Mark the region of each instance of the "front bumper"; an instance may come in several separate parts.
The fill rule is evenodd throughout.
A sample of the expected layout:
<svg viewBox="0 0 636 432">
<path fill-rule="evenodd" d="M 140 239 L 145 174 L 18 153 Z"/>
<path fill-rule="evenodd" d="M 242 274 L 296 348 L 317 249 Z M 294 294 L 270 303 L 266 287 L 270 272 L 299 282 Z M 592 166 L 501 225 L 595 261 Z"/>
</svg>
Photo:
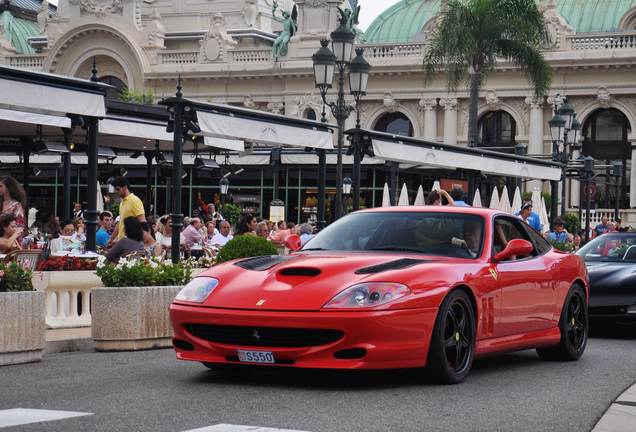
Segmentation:
<svg viewBox="0 0 636 432">
<path fill-rule="evenodd" d="M 349 369 L 385 369 L 425 366 L 431 336 L 438 308 L 427 308 L 400 310 L 336 312 L 331 311 L 309 312 L 287 312 L 217 309 L 173 303 L 168 310 L 174 331 L 173 343 L 178 359 L 210 363 L 245 364 L 238 361 L 237 349 L 272 351 L 277 365 L 308 368 Z M 333 330 L 341 332 L 342 336 L 335 341 L 313 346 L 290 347 L 286 346 L 267 347 L 259 345 L 256 339 L 247 344 L 215 342 L 194 335 L 187 330 L 188 325 L 192 327 L 209 325 L 244 327 L 248 333 L 270 328 L 320 330 Z"/>
</svg>

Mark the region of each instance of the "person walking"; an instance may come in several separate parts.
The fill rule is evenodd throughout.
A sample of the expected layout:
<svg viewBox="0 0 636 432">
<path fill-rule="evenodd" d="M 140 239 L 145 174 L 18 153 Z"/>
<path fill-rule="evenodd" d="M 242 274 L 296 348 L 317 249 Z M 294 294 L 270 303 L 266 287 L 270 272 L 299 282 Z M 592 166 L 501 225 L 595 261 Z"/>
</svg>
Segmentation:
<svg viewBox="0 0 636 432">
<path fill-rule="evenodd" d="M 142 201 L 133 193 L 129 190 L 130 184 L 128 179 L 122 176 L 118 176 L 112 183 L 115 189 L 115 194 L 122 200 L 119 209 L 119 215 L 120 219 L 109 239 L 108 244 L 109 245 L 115 244 L 120 239 L 126 236 L 123 224 L 121 222 L 128 217 L 133 216 L 140 222 L 145 222 L 146 220 Z"/>
</svg>

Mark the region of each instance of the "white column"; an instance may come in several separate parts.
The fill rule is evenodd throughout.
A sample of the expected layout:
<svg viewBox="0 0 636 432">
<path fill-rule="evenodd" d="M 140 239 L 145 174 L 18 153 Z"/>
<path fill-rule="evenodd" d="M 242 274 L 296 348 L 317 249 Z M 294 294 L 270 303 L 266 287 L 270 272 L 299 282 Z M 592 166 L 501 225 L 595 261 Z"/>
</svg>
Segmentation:
<svg viewBox="0 0 636 432">
<path fill-rule="evenodd" d="M 634 175 L 634 170 L 636 166 L 636 146 L 634 142 L 631 142 L 632 148 L 631 163 L 630 184 L 630 205 L 629 203 L 630 208 L 636 208 L 636 175 Z M 623 175 L 627 175 L 626 171 L 627 167 L 623 167 Z"/>
<path fill-rule="evenodd" d="M 452 99 L 440 99 L 440 105 L 445 108 L 444 125 L 444 129 L 443 134 L 444 138 L 443 142 L 449 144 L 457 144 L 457 124 L 458 118 L 457 107 L 458 103 L 457 99 Z"/>
<path fill-rule="evenodd" d="M 424 110 L 424 130 L 423 139 L 430 141 L 437 141 L 437 99 L 422 99 L 419 103 L 420 107 Z"/>
<path fill-rule="evenodd" d="M 533 98 L 529 97 L 525 99 L 526 104 L 530 106 L 530 114 L 529 137 L 527 152 L 528 155 L 536 155 L 544 153 L 543 131 L 545 130 L 543 111 L 543 100 L 537 101 Z M 541 190 L 542 186 L 542 182 L 539 180 L 533 180 L 526 183 L 526 191 L 532 191 L 536 188 Z"/>
</svg>

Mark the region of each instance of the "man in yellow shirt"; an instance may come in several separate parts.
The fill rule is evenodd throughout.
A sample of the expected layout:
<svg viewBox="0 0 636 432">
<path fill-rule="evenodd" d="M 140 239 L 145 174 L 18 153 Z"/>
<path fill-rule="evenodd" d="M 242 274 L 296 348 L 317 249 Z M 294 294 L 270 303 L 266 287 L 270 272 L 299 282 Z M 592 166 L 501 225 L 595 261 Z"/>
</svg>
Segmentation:
<svg viewBox="0 0 636 432">
<path fill-rule="evenodd" d="M 107 245 L 112 245 L 119 239 L 125 237 L 124 227 L 123 222 L 127 217 L 132 216 L 136 217 L 141 222 L 145 222 L 146 220 L 142 201 L 134 194 L 129 189 L 130 183 L 125 177 L 122 176 L 115 178 L 112 184 L 114 186 L 116 195 L 121 198 L 121 201 L 119 209 L 119 221 L 115 227 L 113 232 L 110 237 Z"/>
</svg>

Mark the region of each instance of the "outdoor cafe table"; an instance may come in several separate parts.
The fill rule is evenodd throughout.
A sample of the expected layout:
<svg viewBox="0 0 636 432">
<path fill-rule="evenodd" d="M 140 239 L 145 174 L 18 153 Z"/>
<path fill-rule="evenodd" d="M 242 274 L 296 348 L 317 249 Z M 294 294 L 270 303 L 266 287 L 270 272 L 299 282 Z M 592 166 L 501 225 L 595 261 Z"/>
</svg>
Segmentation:
<svg viewBox="0 0 636 432">
<path fill-rule="evenodd" d="M 75 251 L 63 251 L 51 252 L 50 257 L 54 259 L 66 256 L 76 257 L 80 259 L 97 259 L 100 255 L 94 252 L 89 251 L 85 252 L 80 252 L 73 250 Z"/>
</svg>

